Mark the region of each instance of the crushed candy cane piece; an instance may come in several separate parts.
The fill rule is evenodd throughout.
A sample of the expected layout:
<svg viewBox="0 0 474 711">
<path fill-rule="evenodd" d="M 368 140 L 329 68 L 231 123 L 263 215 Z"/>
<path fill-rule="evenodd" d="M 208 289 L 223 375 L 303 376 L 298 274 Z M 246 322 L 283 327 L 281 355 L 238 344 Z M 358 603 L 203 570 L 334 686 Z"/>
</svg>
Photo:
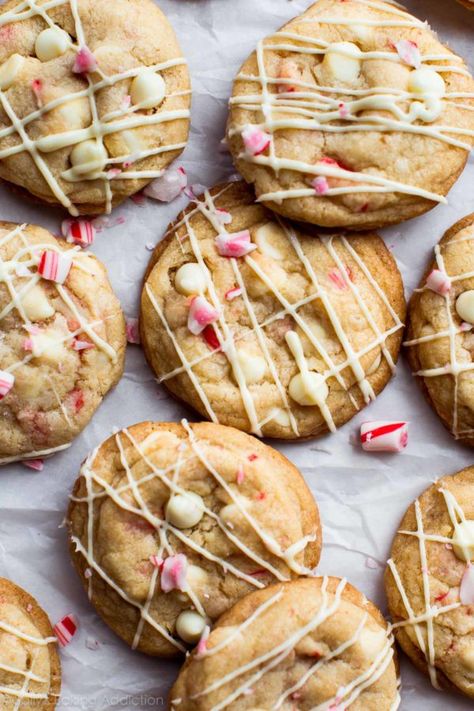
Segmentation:
<svg viewBox="0 0 474 711">
<path fill-rule="evenodd" d="M 44 460 L 42 459 L 30 459 L 32 460 L 27 460 L 23 462 L 22 461 L 23 465 L 33 470 L 38 471 L 42 471 L 44 468 Z"/>
<path fill-rule="evenodd" d="M 92 569 L 90 568 L 86 568 L 84 572 L 84 576 L 86 579 L 90 579 L 92 577 L 93 573 Z"/>
<path fill-rule="evenodd" d="M 212 325 L 208 325 L 203 330 L 202 334 L 206 342 L 212 350 L 220 350 L 221 345 L 214 328 Z"/>
<path fill-rule="evenodd" d="M 468 563 L 462 578 L 460 588 L 460 600 L 462 604 L 469 605 L 474 604 L 474 565 Z"/>
<path fill-rule="evenodd" d="M 315 191 L 318 195 L 322 195 L 326 194 L 329 190 L 329 184 L 326 177 L 322 176 L 318 176 L 313 180 L 311 184 Z"/>
<path fill-rule="evenodd" d="M 214 323 L 219 317 L 219 313 L 203 296 L 197 296 L 192 299 L 190 306 L 188 320 L 188 328 L 191 333 L 195 335 L 201 334 L 208 325 Z"/>
<path fill-rule="evenodd" d="M 360 440 L 364 451 L 387 452 L 400 452 L 407 446 L 408 440 L 408 422 L 372 421 L 374 422 L 366 422 L 361 425 L 360 436 Z"/>
<path fill-rule="evenodd" d="M 161 571 L 160 583 L 163 592 L 167 593 L 175 589 L 182 591 L 187 590 L 186 574 L 187 576 L 187 557 L 183 554 L 177 554 L 168 557 L 164 560 Z"/>
<path fill-rule="evenodd" d="M 348 117 L 350 113 L 350 112 L 345 102 L 340 102 L 338 106 L 338 112 L 340 117 L 344 119 Z"/>
<path fill-rule="evenodd" d="M 132 318 L 126 317 L 126 334 L 128 343 L 133 344 L 139 344 L 140 342 L 139 322 L 138 318 Z"/>
<path fill-rule="evenodd" d="M 399 56 L 404 63 L 417 69 L 421 67 L 422 61 L 420 50 L 414 41 L 403 39 L 394 44 Z"/>
<path fill-rule="evenodd" d="M 254 454 L 250 454 L 248 457 L 248 460 L 251 462 L 256 460 L 257 458 L 258 460 L 258 455 Z"/>
<path fill-rule="evenodd" d="M 220 224 L 226 225 L 231 223 L 233 218 L 232 217 L 231 213 L 223 209 L 217 208 L 216 211 L 216 215 L 218 220 Z"/>
<path fill-rule="evenodd" d="M 225 295 L 225 299 L 229 301 L 231 301 L 236 298 L 242 295 L 242 288 L 236 286 L 226 292 Z"/>
<path fill-rule="evenodd" d="M 434 269 L 427 278 L 426 283 L 427 288 L 440 295 L 445 296 L 448 294 L 451 289 L 451 281 L 449 277 L 443 272 L 437 269 Z"/>
<path fill-rule="evenodd" d="M 122 172 L 122 170 L 118 168 L 113 168 L 109 170 L 108 170 L 106 174 L 107 179 L 110 180 L 116 179 Z"/>
<path fill-rule="evenodd" d="M 249 230 L 245 230 L 235 233 L 224 233 L 217 236 L 215 240 L 217 250 L 220 256 L 237 258 L 242 257 L 248 254 L 252 251 L 257 248 L 257 245 L 253 244 L 251 240 L 251 236 Z"/>
<path fill-rule="evenodd" d="M 377 561 L 370 557 L 367 557 L 366 560 L 366 567 L 370 569 L 376 569 L 380 566 L 379 565 L 377 562 Z"/>
<path fill-rule="evenodd" d="M 97 69 L 98 65 L 97 61 L 93 53 L 88 47 L 84 45 L 77 53 L 73 66 L 72 70 L 74 73 L 81 74 L 93 72 Z"/>
<path fill-rule="evenodd" d="M 96 230 L 92 222 L 85 219 L 72 220 L 68 219 L 63 221 L 61 227 L 62 234 L 68 242 L 78 244 L 82 246 L 87 246 L 93 243 L 96 234 Z"/>
<path fill-rule="evenodd" d="M 38 272 L 44 279 L 55 282 L 63 285 L 68 276 L 72 266 L 72 258 L 68 254 L 61 253 L 51 250 L 45 250 L 41 255 L 38 267 Z"/>
<path fill-rule="evenodd" d="M 271 142 L 271 136 L 256 126 L 252 125 L 247 125 L 242 131 L 241 135 L 244 143 L 245 150 L 248 155 L 255 156 L 259 155 L 265 151 L 269 146 Z"/>
<path fill-rule="evenodd" d="M 207 644 L 210 633 L 210 626 L 206 624 L 203 631 L 200 639 L 197 645 L 196 650 L 198 655 L 202 655 L 206 652 L 207 648 Z"/>
<path fill-rule="evenodd" d="M 286 58 L 281 62 L 280 68 L 278 73 L 278 77 L 281 81 L 277 85 L 277 93 L 294 93 L 297 89 L 296 85 L 292 83 L 296 80 L 300 80 L 300 74 L 297 63 L 290 59 Z"/>
<path fill-rule="evenodd" d="M 328 277 L 339 290 L 344 290 L 348 288 L 348 285 L 342 273 L 337 267 L 328 273 Z"/>
<path fill-rule="evenodd" d="M 42 108 L 43 104 L 43 94 L 42 96 L 43 88 L 43 83 L 41 79 L 34 79 L 31 83 L 31 87 L 35 97 L 38 108 Z"/>
<path fill-rule="evenodd" d="M 64 647 L 70 643 L 77 631 L 78 624 L 76 616 L 72 614 L 67 615 L 54 626 L 54 632 L 59 642 L 60 646 Z"/>
<path fill-rule="evenodd" d="M 245 478 L 245 473 L 243 465 L 240 465 L 238 470 L 236 480 L 238 485 L 241 485 L 243 482 Z"/>
<path fill-rule="evenodd" d="M 95 348 L 94 344 L 88 341 L 81 340 L 77 338 L 75 338 L 72 345 L 73 349 L 77 351 L 81 351 Z"/>
<path fill-rule="evenodd" d="M 2 400 L 10 391 L 13 387 L 15 380 L 15 376 L 10 373 L 6 371 L 0 370 L 0 400 Z"/>
<path fill-rule="evenodd" d="M 145 188 L 143 192 L 148 197 L 163 202 L 170 202 L 177 198 L 183 191 L 186 187 L 188 182 L 186 172 L 183 167 L 167 169 L 162 176 L 157 178 Z"/>
</svg>

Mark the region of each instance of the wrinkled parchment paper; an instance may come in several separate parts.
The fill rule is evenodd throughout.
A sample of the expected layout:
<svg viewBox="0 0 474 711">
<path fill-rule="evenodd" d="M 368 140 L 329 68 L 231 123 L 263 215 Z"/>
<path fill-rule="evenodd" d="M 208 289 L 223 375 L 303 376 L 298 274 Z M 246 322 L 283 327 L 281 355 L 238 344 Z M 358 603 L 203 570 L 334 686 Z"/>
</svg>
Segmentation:
<svg viewBox="0 0 474 711">
<path fill-rule="evenodd" d="M 128 649 L 95 615 L 70 564 L 63 521 L 68 496 L 80 464 L 91 448 L 111 434 L 112 429 L 148 419 L 177 420 L 188 414 L 157 385 L 139 346 L 128 346 L 126 373 L 114 392 L 107 397 L 91 423 L 70 449 L 48 460 L 42 473 L 33 472 L 20 464 L 0 469 L 0 573 L 31 591 L 55 622 L 71 611 L 78 616 L 80 628 L 72 643 L 62 652 L 63 692 L 58 707 L 61 711 L 166 708 L 166 693 L 176 674 L 177 665 L 148 658 Z M 386 611 L 381 577 L 393 535 L 408 504 L 436 478 L 473 463 L 470 450 L 453 441 L 427 406 L 402 357 L 396 377 L 372 406 L 335 434 L 310 442 L 278 447 L 302 470 L 319 503 L 324 527 L 324 549 L 319 571 L 346 577 Z M 192 128 L 189 145 L 179 163 L 187 169 L 191 182 L 210 186 L 234 173 L 229 155 L 218 151 L 226 120 L 226 105 L 235 73 L 259 39 L 311 5 L 311 0 L 158 0 L 176 30 L 190 65 L 193 84 Z M 167 206 L 149 201 L 141 208 L 130 201 L 113 213 L 126 221 L 99 234 L 91 250 L 107 265 L 115 290 L 128 316 L 137 316 L 140 284 L 150 253 L 146 248 L 160 239 L 167 225 L 187 201 L 183 197 Z M 417 284 L 433 246 L 449 226 L 474 209 L 474 158 L 449 196 L 449 206 L 441 206 L 422 217 L 383 232 L 385 240 L 393 248 L 404 277 L 408 295 Z M 474 16 L 453 0 L 405 0 L 410 10 L 429 23 L 454 50 L 473 62 Z M 402 455 L 364 454 L 354 443 L 360 422 L 366 419 L 400 418 L 411 421 L 409 447 Z M 462 711 L 473 707 L 469 700 L 436 692 L 408 661 L 402 660 L 402 711 Z M 0 219 L 37 223 L 58 233 L 61 213 L 29 204 L 0 186 Z"/>
</svg>

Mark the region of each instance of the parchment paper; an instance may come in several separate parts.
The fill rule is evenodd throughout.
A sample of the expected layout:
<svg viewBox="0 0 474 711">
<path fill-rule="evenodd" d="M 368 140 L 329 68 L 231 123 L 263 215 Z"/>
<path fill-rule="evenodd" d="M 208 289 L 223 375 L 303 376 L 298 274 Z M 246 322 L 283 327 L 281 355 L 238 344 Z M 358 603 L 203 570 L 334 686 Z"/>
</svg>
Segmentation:
<svg viewBox="0 0 474 711">
<path fill-rule="evenodd" d="M 78 616 L 80 628 L 72 643 L 62 652 L 63 690 L 59 710 L 165 708 L 167 691 L 176 674 L 177 665 L 152 659 L 131 651 L 96 617 L 70 564 L 63 522 L 68 496 L 83 458 L 95 445 L 111 434 L 112 429 L 148 419 L 177 420 L 189 414 L 158 387 L 139 347 L 129 345 L 125 375 L 113 393 L 108 396 L 90 424 L 69 450 L 47 461 L 43 473 L 32 472 L 21 464 L 0 469 L 0 573 L 29 590 L 49 613 L 53 623 L 71 611 Z M 392 538 L 407 505 L 436 478 L 473 463 L 473 453 L 453 440 L 427 406 L 402 357 L 397 375 L 376 402 L 335 434 L 307 443 L 277 446 L 302 470 L 318 501 L 324 526 L 324 547 L 319 572 L 345 576 L 385 610 L 382 577 Z M 191 181 L 210 186 L 234 173 L 229 156 L 218 150 L 223 135 L 232 79 L 258 40 L 310 6 L 311 0 L 158 0 L 174 26 L 190 65 L 193 84 L 192 128 L 189 146 L 178 163 L 185 166 Z M 125 217 L 125 223 L 99 233 L 92 250 L 105 263 L 127 316 L 137 316 L 140 284 L 150 253 L 146 247 L 156 243 L 186 201 L 183 197 L 167 206 L 149 201 L 142 208 L 130 202 L 115 211 L 113 217 Z M 402 270 L 408 295 L 418 281 L 435 244 L 447 228 L 474 209 L 473 159 L 449 196 L 449 206 L 441 206 L 422 217 L 385 231 L 383 236 L 393 249 Z M 473 58 L 474 15 L 452 0 L 406 0 L 407 7 L 431 25 L 452 48 L 469 60 Z M 403 455 L 364 454 L 354 443 L 361 420 L 399 418 L 411 421 L 409 447 Z M 462 711 L 473 707 L 468 699 L 436 692 L 408 661 L 402 659 L 402 711 Z M 37 223 L 58 233 L 61 212 L 40 208 L 14 196 L 3 185 L 0 189 L 0 219 Z"/>
</svg>

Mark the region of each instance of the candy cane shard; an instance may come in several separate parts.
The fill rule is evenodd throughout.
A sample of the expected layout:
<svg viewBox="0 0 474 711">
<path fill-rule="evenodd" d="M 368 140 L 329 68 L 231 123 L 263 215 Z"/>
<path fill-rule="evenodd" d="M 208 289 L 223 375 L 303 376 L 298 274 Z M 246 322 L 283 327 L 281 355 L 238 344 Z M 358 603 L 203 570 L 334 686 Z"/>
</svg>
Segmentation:
<svg viewBox="0 0 474 711">
<path fill-rule="evenodd" d="M 161 570 L 160 584 L 163 592 L 167 593 L 173 590 L 179 590 L 183 592 L 187 590 L 187 571 L 188 565 L 186 555 L 182 554 L 175 554 L 177 555 L 168 556 L 163 562 Z"/>
<path fill-rule="evenodd" d="M 219 317 L 219 313 L 203 296 L 197 296 L 192 299 L 189 310 L 188 321 L 188 328 L 191 333 L 195 335 L 201 334 L 208 325 L 214 323 Z"/>
<path fill-rule="evenodd" d="M 178 168 L 171 168 L 165 171 L 162 176 L 157 178 L 144 189 L 144 194 L 149 198 L 168 203 L 177 198 L 183 191 L 187 187 L 188 181 L 186 172 L 184 168 L 180 167 Z"/>
<path fill-rule="evenodd" d="M 57 623 L 54 627 L 54 632 L 61 647 L 65 647 L 70 643 L 77 631 L 78 625 L 77 617 L 73 614 L 68 614 Z"/>
<path fill-rule="evenodd" d="M 409 40 L 402 39 L 395 44 L 395 47 L 399 56 L 404 63 L 417 69 L 421 67 L 422 63 L 422 59 L 420 51 L 416 42 Z"/>
<path fill-rule="evenodd" d="M 373 452 L 400 452 L 407 446 L 408 440 L 408 422 L 373 421 L 361 424 L 360 436 L 360 440 L 364 451 Z"/>
<path fill-rule="evenodd" d="M 250 156 L 257 156 L 263 153 L 269 146 L 271 142 L 271 135 L 257 127 L 252 125 L 248 125 L 242 130 L 241 134 L 246 153 Z"/>
<path fill-rule="evenodd" d="M 245 256 L 257 248 L 257 245 L 253 244 L 251 240 L 251 236 L 249 230 L 245 230 L 235 233 L 227 233 L 219 234 L 215 240 L 217 250 L 220 256 L 239 258 Z"/>
<path fill-rule="evenodd" d="M 57 252 L 52 250 L 45 250 L 41 255 L 38 267 L 38 272 L 44 279 L 55 282 L 63 285 L 68 276 L 72 266 L 72 257 L 66 253 Z"/>
<path fill-rule="evenodd" d="M 61 228 L 62 234 L 68 242 L 78 244 L 82 246 L 88 246 L 92 244 L 96 235 L 96 230 L 92 222 L 85 219 L 71 220 L 69 219 L 62 222 Z"/>
<path fill-rule="evenodd" d="M 450 292 L 452 284 L 450 279 L 447 274 L 438 269 L 433 269 L 427 278 L 426 283 L 427 288 L 438 294 L 442 296 L 446 296 Z"/>
<path fill-rule="evenodd" d="M 0 370 L 0 400 L 6 397 L 13 387 L 15 380 L 15 376 L 11 373 L 6 371 Z"/>
<path fill-rule="evenodd" d="M 97 70 L 98 66 L 97 60 L 92 52 L 88 47 L 84 45 L 79 50 L 76 55 L 72 70 L 74 73 L 83 74 L 93 72 Z"/>
</svg>

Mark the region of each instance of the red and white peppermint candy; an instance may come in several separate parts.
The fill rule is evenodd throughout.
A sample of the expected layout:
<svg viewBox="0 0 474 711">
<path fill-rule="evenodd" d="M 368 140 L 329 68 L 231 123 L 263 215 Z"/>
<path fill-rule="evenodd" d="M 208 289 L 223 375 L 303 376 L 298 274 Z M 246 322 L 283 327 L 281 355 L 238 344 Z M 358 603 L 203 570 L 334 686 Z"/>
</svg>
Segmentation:
<svg viewBox="0 0 474 711">
<path fill-rule="evenodd" d="M 460 590 L 459 594 L 461 603 L 466 605 L 470 605 L 474 604 L 474 567 L 470 562 L 467 565 L 461 581 Z"/>
<path fill-rule="evenodd" d="M 220 256 L 238 258 L 246 255 L 258 247 L 252 243 L 249 230 L 244 230 L 237 233 L 224 233 L 217 236 L 215 240 L 217 250 Z"/>
<path fill-rule="evenodd" d="M 167 557 L 164 561 L 161 569 L 160 584 L 163 592 L 167 593 L 175 589 L 182 591 L 187 590 L 186 574 L 187 576 L 187 558 L 183 553 Z"/>
<path fill-rule="evenodd" d="M 318 195 L 322 195 L 326 194 L 329 190 L 329 184 L 326 177 L 322 176 L 318 176 L 313 180 L 311 184 L 315 191 Z"/>
<path fill-rule="evenodd" d="M 400 452 L 407 446 L 408 438 L 408 422 L 374 421 L 361 424 L 360 438 L 362 447 L 365 451 L 396 452 Z"/>
<path fill-rule="evenodd" d="M 144 189 L 144 194 L 148 197 L 159 201 L 168 203 L 177 198 L 183 191 L 186 187 L 188 182 L 186 171 L 181 167 L 168 169 L 163 175 L 157 178 Z"/>
<path fill-rule="evenodd" d="M 72 265 L 72 258 L 67 254 L 61 253 L 51 250 L 45 250 L 41 256 L 38 268 L 38 272 L 44 279 L 62 284 L 66 281 Z"/>
<path fill-rule="evenodd" d="M 201 334 L 208 325 L 214 323 L 219 317 L 219 313 L 203 296 L 198 296 L 193 298 L 190 306 L 188 318 L 188 328 L 191 333 L 195 335 Z"/>
<path fill-rule="evenodd" d="M 6 371 L 0 370 L 0 400 L 2 400 L 10 391 L 13 387 L 15 381 L 15 377 L 11 373 Z"/>
<path fill-rule="evenodd" d="M 33 470 L 38 471 L 42 471 L 44 467 L 44 460 L 42 459 L 32 459 L 23 462 L 23 465 Z"/>
<path fill-rule="evenodd" d="M 245 150 L 248 155 L 254 156 L 259 155 L 267 149 L 271 142 L 271 136 L 256 126 L 248 125 L 243 129 L 241 134 L 244 144 Z"/>
<path fill-rule="evenodd" d="M 96 70 L 98 65 L 95 57 L 91 50 L 87 46 L 83 46 L 78 52 L 75 59 L 72 70 L 74 73 L 81 74 L 92 72 Z"/>
<path fill-rule="evenodd" d="M 59 642 L 60 646 L 64 647 L 70 643 L 77 631 L 78 624 L 76 616 L 72 614 L 67 615 L 59 622 L 54 627 L 54 632 Z"/>
<path fill-rule="evenodd" d="M 139 344 L 140 342 L 139 322 L 138 318 L 126 317 L 126 330 L 127 342 L 131 344 Z"/>
<path fill-rule="evenodd" d="M 61 226 L 62 234 L 68 242 L 78 244 L 82 246 L 87 246 L 93 243 L 96 234 L 96 230 L 93 224 L 89 221 L 85 219 L 71 220 L 67 220 L 63 221 Z"/>
<path fill-rule="evenodd" d="M 416 43 L 410 40 L 405 40 L 403 39 L 394 44 L 399 56 L 405 64 L 418 69 L 422 63 L 421 54 Z"/>
<path fill-rule="evenodd" d="M 451 281 L 449 277 L 443 272 L 435 268 L 428 276 L 426 281 L 426 285 L 429 289 L 438 294 L 444 296 L 448 294 L 451 289 Z"/>
</svg>

